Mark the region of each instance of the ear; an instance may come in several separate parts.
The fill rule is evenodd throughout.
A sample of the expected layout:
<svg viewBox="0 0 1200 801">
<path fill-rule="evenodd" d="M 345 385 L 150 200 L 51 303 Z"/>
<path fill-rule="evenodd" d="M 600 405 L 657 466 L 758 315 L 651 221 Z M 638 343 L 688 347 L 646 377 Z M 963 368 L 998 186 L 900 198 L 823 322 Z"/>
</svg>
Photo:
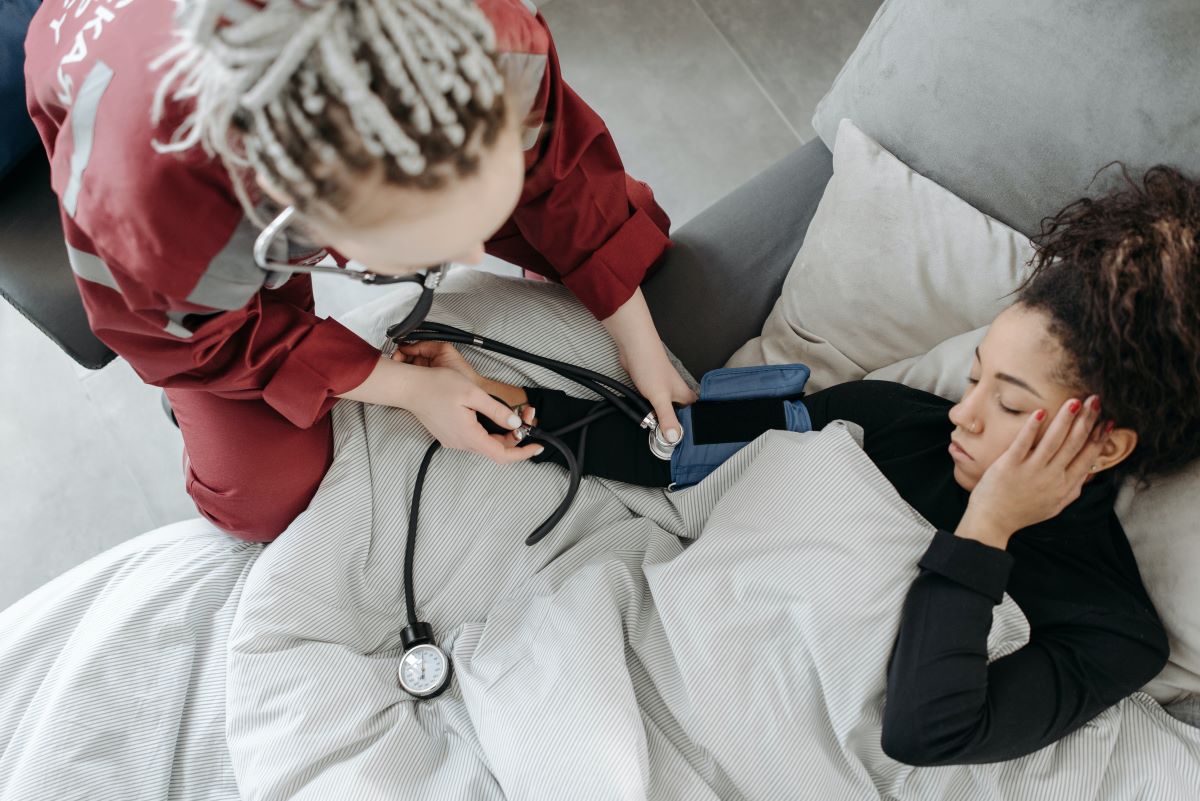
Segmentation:
<svg viewBox="0 0 1200 801">
<path fill-rule="evenodd" d="M 1116 428 L 1107 435 L 1100 454 L 1097 460 L 1097 471 L 1106 470 L 1124 461 L 1134 450 L 1138 442 L 1138 435 L 1132 428 Z"/>
</svg>

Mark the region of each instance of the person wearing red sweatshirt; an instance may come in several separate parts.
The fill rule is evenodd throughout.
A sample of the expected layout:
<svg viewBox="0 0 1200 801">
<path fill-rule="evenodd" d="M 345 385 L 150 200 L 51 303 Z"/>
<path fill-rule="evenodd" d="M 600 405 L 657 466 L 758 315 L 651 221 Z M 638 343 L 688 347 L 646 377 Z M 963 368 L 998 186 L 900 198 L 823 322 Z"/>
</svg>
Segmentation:
<svg viewBox="0 0 1200 801">
<path fill-rule="evenodd" d="M 650 400 L 669 439 L 681 435 L 672 405 L 695 398 L 668 359 L 638 286 L 669 245 L 669 221 L 648 186 L 629 177 L 603 121 L 563 82 L 549 29 L 530 2 L 512 0 L 47 0 L 34 19 L 27 40 L 26 78 L 29 110 L 49 156 L 71 263 L 93 331 L 147 382 L 164 388 L 184 437 L 186 488 L 204 516 L 239 538 L 269 542 L 307 506 L 333 458 L 330 408 L 340 398 L 407 408 L 444 444 L 511 463 L 533 455 L 482 429 L 475 412 L 515 428 L 513 412 L 454 371 L 388 358 L 335 321 L 315 315 L 311 279 L 303 272 L 269 272 L 257 266 L 251 252 L 260 230 L 283 206 L 295 207 L 286 260 L 301 269 L 332 253 L 380 274 L 405 275 L 447 262 L 475 263 L 487 252 L 566 285 L 610 331 L 639 390 Z"/>
</svg>

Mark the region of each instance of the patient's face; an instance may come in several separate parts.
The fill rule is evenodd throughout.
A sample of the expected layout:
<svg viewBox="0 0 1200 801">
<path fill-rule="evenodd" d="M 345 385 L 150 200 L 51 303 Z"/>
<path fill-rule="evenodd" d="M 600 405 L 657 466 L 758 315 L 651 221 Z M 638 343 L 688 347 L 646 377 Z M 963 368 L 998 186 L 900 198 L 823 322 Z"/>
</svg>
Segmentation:
<svg viewBox="0 0 1200 801">
<path fill-rule="evenodd" d="M 950 411 L 950 420 L 956 426 L 951 439 L 962 451 L 950 450 L 955 466 L 954 475 L 958 484 L 969 491 L 974 488 L 986 470 L 1010 445 L 1031 413 L 1043 408 L 1046 412 L 1038 439 L 1065 402 L 1075 398 L 1083 400 L 1078 389 L 1066 386 L 1059 380 L 1062 349 L 1048 329 L 1048 316 L 1015 304 L 998 316 L 978 349 L 971 368 L 967 393 Z"/>
</svg>

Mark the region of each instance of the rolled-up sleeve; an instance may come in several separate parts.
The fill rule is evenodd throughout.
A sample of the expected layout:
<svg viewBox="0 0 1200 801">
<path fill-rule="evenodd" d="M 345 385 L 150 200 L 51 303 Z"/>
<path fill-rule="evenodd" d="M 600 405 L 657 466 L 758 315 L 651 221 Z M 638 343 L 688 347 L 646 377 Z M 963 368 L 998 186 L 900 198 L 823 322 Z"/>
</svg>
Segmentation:
<svg viewBox="0 0 1200 801">
<path fill-rule="evenodd" d="M 528 118 L 541 125 L 535 142 L 527 151 L 526 185 L 511 221 L 487 244 L 490 253 L 543 275 L 561 280 L 599 320 L 607 318 L 629 299 L 669 245 L 670 220 L 647 185 L 627 175 L 611 134 L 599 116 L 562 79 L 557 55 L 551 41 L 541 85 Z"/>
<path fill-rule="evenodd" d="M 317 319 L 300 342 L 290 349 L 283 361 L 263 387 L 262 399 L 296 426 L 307 429 L 329 411 L 340 395 L 357 387 L 365 381 L 380 360 L 380 353 L 334 319 Z"/>
</svg>

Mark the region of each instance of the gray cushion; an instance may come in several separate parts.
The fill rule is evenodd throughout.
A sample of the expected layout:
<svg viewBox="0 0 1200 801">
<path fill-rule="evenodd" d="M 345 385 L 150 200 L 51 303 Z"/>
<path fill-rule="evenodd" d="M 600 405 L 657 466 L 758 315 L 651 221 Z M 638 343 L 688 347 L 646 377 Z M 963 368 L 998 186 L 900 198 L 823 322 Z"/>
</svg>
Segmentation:
<svg viewBox="0 0 1200 801">
<path fill-rule="evenodd" d="M 1107 163 L 1121 159 L 1136 172 L 1157 163 L 1172 164 L 1192 174 L 1200 174 L 1200 4 L 1195 0 L 1094 0 L 1080 4 L 1038 0 L 890 0 L 883 5 L 816 112 L 812 125 L 831 148 L 840 119 L 847 117 L 912 168 L 996 218 L 1029 235 L 1037 233 L 1041 218 L 1117 179 L 1115 169 L 1089 189 L 1094 174 Z"/>
<path fill-rule="evenodd" d="M 814 139 L 719 201 L 672 234 L 674 245 L 658 268 L 642 286 L 662 338 L 695 377 L 720 366 L 747 341 L 758 334 L 777 297 L 832 173 L 832 155 L 819 139 Z"/>
</svg>

